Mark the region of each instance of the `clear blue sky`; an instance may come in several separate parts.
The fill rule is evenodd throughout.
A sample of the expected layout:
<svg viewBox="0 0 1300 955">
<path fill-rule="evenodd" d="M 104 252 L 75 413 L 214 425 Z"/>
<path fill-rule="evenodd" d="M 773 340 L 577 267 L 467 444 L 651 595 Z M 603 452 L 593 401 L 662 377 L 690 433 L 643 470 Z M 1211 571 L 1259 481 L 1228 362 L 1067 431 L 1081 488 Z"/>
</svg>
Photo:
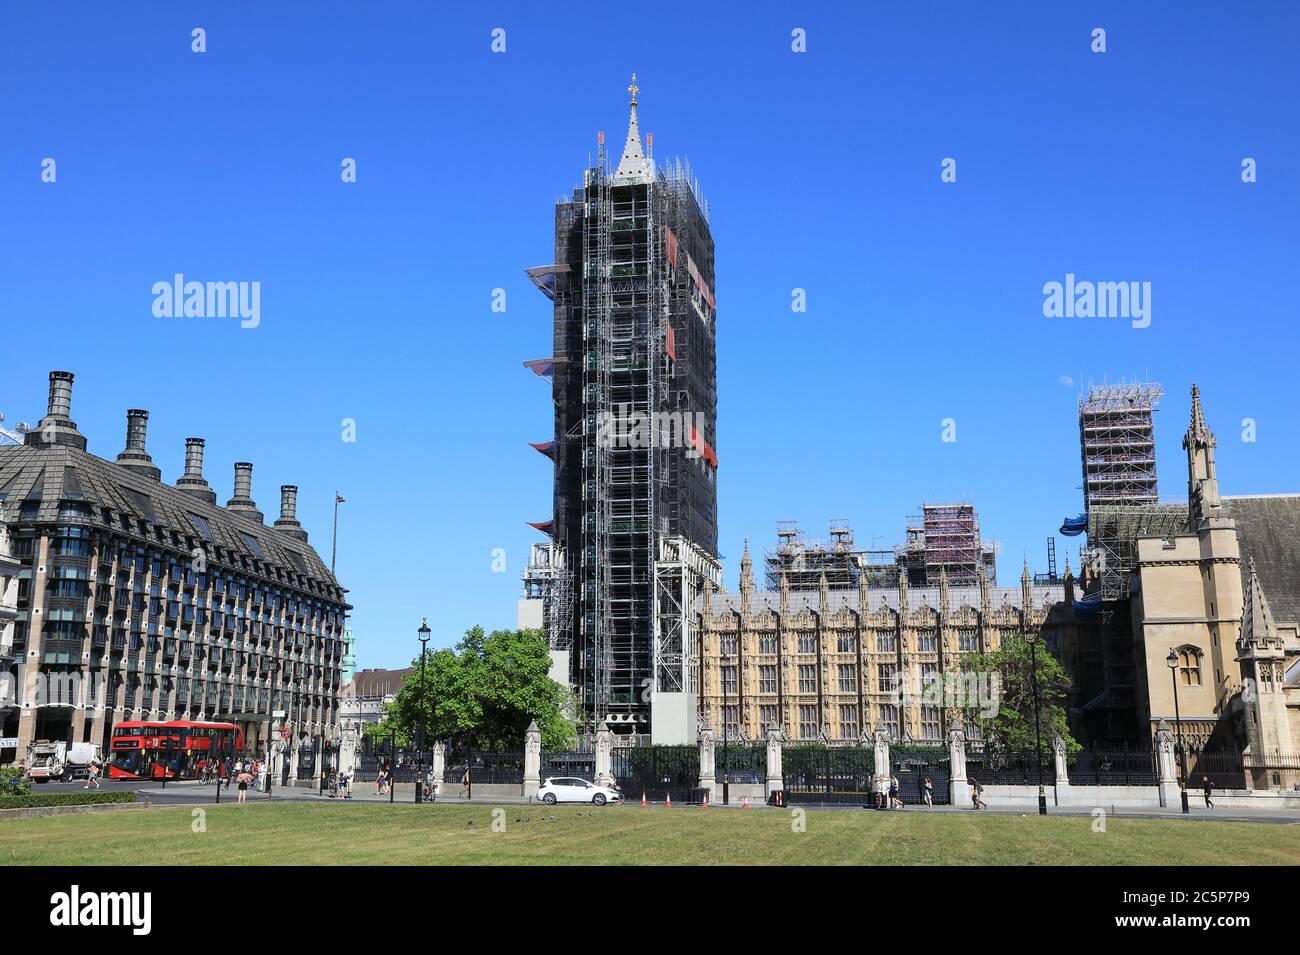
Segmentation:
<svg viewBox="0 0 1300 955">
<path fill-rule="evenodd" d="M 404 665 L 423 614 L 445 645 L 471 624 L 512 627 L 531 528 L 551 512 L 550 464 L 526 445 L 551 436 L 549 388 L 519 363 L 550 354 L 551 308 L 522 272 L 552 259 L 552 202 L 577 182 L 600 128 L 622 143 L 629 73 L 640 77 L 642 129 L 655 133 L 655 156 L 688 155 L 712 206 L 717 255 L 721 547 L 731 588 L 744 536 L 761 550 L 787 517 L 820 536 L 829 518 L 850 518 L 862 544 L 892 545 L 923 500 L 974 499 L 987 537 L 1001 541 L 1000 580 L 1015 580 L 1024 554 L 1041 571 L 1047 536 L 1081 506 L 1075 405 L 1082 382 L 1147 375 L 1168 389 L 1158 428 L 1162 495 L 1185 492 L 1181 448 L 1193 379 L 1202 387 L 1226 493 L 1299 491 L 1300 433 L 1295 392 L 1300 140 L 1300 5 L 1283 3 L 809 5 L 749 3 L 717 14 L 698 3 L 473 6 L 418 3 L 9 3 L 0 6 L 0 301 L 4 325 L 0 407 L 12 421 L 41 417 L 48 369 L 75 370 L 74 417 L 99 455 L 121 450 L 126 407 L 151 409 L 149 448 L 170 482 L 181 473 L 185 435 L 208 438 L 207 477 L 225 501 L 234 460 L 255 461 L 254 496 L 271 518 L 282 482 L 301 486 L 300 517 L 328 560 L 332 492 L 344 493 L 338 575 L 351 591 L 361 666 Z M 194 279 L 262 282 L 261 325 L 153 317 L 151 287 L 178 272 Z M 1152 282 L 1152 323 L 1044 318 L 1042 286 L 1070 272 L 1082 279 Z M 1258 183 L 1240 182 L 1242 157 L 1258 159 Z M 942 158 L 958 160 L 958 182 L 940 183 Z M 359 182 L 340 182 L 342 158 L 357 159 Z M 207 53 L 190 52 L 192 27 L 207 29 Z M 790 52 L 792 28 L 806 28 L 808 53 Z M 1107 53 L 1090 52 L 1090 30 L 1107 29 Z M 807 289 L 808 313 L 790 312 L 793 288 Z M 506 29 L 506 54 L 489 51 L 492 28 Z M 957 419 L 957 443 L 940 442 L 943 418 Z M 57 160 L 57 183 L 39 181 L 44 157 Z M 490 311 L 493 288 L 507 289 L 507 313 Z M 1244 417 L 1257 419 L 1258 441 L 1239 440 Z M 356 444 L 340 440 L 342 418 L 357 420 Z M 492 549 L 506 549 L 507 572 L 492 573 Z"/>
</svg>

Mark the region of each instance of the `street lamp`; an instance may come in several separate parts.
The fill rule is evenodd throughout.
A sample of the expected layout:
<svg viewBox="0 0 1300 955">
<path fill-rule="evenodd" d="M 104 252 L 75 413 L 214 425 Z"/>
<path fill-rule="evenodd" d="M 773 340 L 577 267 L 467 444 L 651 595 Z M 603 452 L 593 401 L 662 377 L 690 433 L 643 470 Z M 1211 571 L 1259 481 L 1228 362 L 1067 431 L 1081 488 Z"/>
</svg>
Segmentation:
<svg viewBox="0 0 1300 955">
<path fill-rule="evenodd" d="M 422 803 L 423 749 L 425 721 L 425 658 L 431 631 L 427 624 L 426 616 L 418 630 L 418 639 L 421 644 L 419 714 L 416 746 L 417 752 L 417 771 L 415 783 L 415 803 Z"/>
<path fill-rule="evenodd" d="M 1181 806 L 1183 814 L 1189 814 L 1188 796 L 1186 787 L 1187 777 L 1186 754 L 1181 735 L 1181 726 L 1178 696 L 1177 671 L 1179 664 L 1178 654 L 1171 648 L 1166 660 L 1171 673 L 1175 710 L 1175 724 L 1180 763 L 1180 788 Z"/>
<path fill-rule="evenodd" d="M 1025 634 L 1025 639 L 1030 648 L 1031 658 L 1031 677 L 1034 702 L 1034 715 L 1036 750 L 1036 757 L 1038 773 L 1038 798 L 1039 814 L 1045 816 L 1047 812 L 1047 808 L 1043 776 L 1043 764 L 1041 746 L 1040 707 L 1039 691 L 1036 673 L 1036 650 L 1039 635 L 1037 630 L 1031 629 Z"/>
</svg>

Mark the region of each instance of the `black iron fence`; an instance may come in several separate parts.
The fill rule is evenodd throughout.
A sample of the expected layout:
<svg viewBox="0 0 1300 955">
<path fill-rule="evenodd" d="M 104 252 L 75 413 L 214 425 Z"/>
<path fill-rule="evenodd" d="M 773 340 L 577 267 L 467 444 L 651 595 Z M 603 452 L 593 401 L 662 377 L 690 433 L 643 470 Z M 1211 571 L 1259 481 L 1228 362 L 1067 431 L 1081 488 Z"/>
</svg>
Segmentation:
<svg viewBox="0 0 1300 955">
<path fill-rule="evenodd" d="M 636 800 L 644 793 L 648 800 L 661 801 L 670 797 L 675 802 L 687 803 L 699 799 L 699 747 L 691 745 L 669 746 L 652 746 L 615 748 L 611 757 L 611 768 L 616 784 L 629 800 Z"/>
<path fill-rule="evenodd" d="M 946 747 L 896 746 L 891 748 L 891 771 L 898 780 L 900 797 L 905 804 L 923 804 L 927 779 L 930 785 L 932 804 L 945 805 L 951 802 L 949 753 Z"/>
<path fill-rule="evenodd" d="M 995 785 L 1038 785 L 1041 779 L 1042 785 L 1051 786 L 1055 784 L 1055 762 L 1050 748 L 1040 756 L 1033 751 L 1021 751 L 1015 750 L 997 751 L 987 750 L 967 754 L 966 771 L 968 780 L 977 780 L 982 786 Z"/>
<path fill-rule="evenodd" d="M 842 803 L 868 805 L 873 799 L 874 749 L 869 747 L 833 747 L 817 744 L 796 744 L 783 747 L 782 764 L 786 797 L 791 802 L 818 803 Z"/>
<path fill-rule="evenodd" d="M 1089 748 L 1080 751 L 1072 757 L 1067 769 L 1070 782 L 1075 785 L 1108 786 L 1153 786 L 1159 783 L 1159 768 L 1158 751 L 1151 749 L 1134 749 L 1104 750 Z"/>
<path fill-rule="evenodd" d="M 762 743 L 742 743 L 730 742 L 725 745 L 716 746 L 714 752 L 715 778 L 719 786 L 725 781 L 734 784 L 761 784 L 766 782 L 767 760 L 767 746 Z"/>
<path fill-rule="evenodd" d="M 576 750 L 565 752 L 541 753 L 540 780 L 544 782 L 548 777 L 577 777 L 593 783 L 595 779 L 595 754 L 589 750 L 581 751 Z"/>
<path fill-rule="evenodd" d="M 1243 790 L 1247 788 L 1247 773 L 1244 759 L 1241 751 L 1218 751 L 1208 752 L 1189 747 L 1186 756 L 1187 775 L 1186 786 L 1189 791 L 1201 791 L 1207 779 L 1217 790 Z M 1175 751 L 1175 765 L 1181 770 L 1184 763 L 1176 746 Z"/>
</svg>

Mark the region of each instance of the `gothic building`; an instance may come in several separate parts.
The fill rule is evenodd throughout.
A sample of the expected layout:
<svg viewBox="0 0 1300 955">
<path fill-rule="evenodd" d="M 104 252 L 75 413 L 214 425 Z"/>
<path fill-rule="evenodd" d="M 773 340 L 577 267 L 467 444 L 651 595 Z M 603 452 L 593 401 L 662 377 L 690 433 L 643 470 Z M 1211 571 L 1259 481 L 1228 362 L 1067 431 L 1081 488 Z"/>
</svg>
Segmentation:
<svg viewBox="0 0 1300 955">
<path fill-rule="evenodd" d="M 713 593 L 706 587 L 699 601 L 696 633 L 700 718 L 719 736 L 758 738 L 772 725 L 780 726 L 790 739 L 853 742 L 882 725 L 898 740 L 940 744 L 950 727 L 964 725 L 952 693 L 937 696 L 926 689 L 942 684 L 962 653 L 995 651 L 1009 634 L 1035 632 L 1050 647 L 1068 619 L 1063 604 L 1074 585 L 1068 574 L 1063 584 L 1034 585 L 1026 565 L 1018 588 L 992 587 L 981 569 L 974 587 L 950 587 L 943 572 L 937 587 L 911 588 L 903 574 L 895 591 L 871 588 L 863 574 L 856 588 L 831 590 L 824 575 L 817 593 L 792 592 L 785 577 L 777 591 L 757 591 L 746 543 L 738 593 Z M 992 689 L 975 687 L 976 694 Z"/>
</svg>

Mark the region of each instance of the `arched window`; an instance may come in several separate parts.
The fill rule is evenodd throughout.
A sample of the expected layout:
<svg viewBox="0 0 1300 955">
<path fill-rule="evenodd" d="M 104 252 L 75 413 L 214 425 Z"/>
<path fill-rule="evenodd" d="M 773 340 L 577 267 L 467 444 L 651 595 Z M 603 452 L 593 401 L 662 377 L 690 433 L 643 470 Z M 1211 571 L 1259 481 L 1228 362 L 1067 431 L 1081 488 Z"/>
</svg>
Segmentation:
<svg viewBox="0 0 1300 955">
<path fill-rule="evenodd" d="M 1177 651 L 1179 663 L 1178 670 L 1180 683 L 1184 686 L 1202 686 L 1201 671 L 1201 652 L 1198 648 L 1190 646 L 1184 646 Z"/>
</svg>

